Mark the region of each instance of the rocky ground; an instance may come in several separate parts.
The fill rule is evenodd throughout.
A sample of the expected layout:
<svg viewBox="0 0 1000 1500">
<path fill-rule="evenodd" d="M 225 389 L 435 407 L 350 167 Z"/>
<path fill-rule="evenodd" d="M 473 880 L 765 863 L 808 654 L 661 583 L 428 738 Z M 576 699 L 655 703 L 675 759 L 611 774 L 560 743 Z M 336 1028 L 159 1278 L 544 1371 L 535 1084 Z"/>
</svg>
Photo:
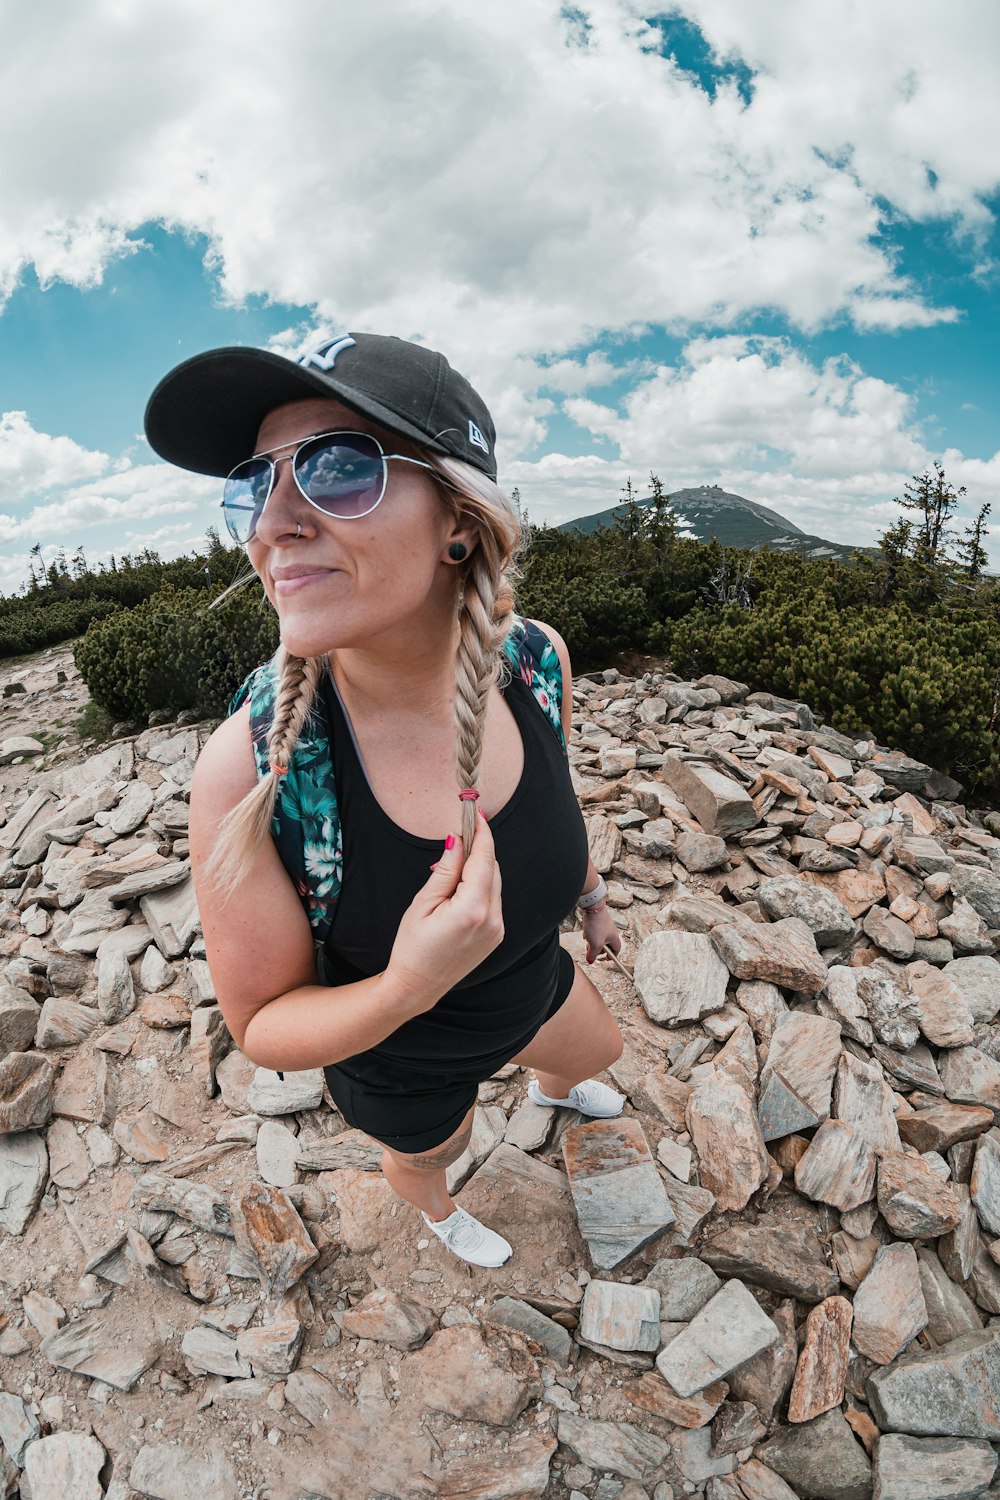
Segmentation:
<svg viewBox="0 0 1000 1500">
<path fill-rule="evenodd" d="M 483 1087 L 472 1145 L 450 1174 L 461 1203 L 511 1238 L 516 1254 L 501 1270 L 477 1270 L 451 1257 L 381 1179 L 378 1151 L 331 1108 L 320 1072 L 276 1078 L 235 1051 L 213 997 L 187 865 L 187 786 L 210 725 L 162 725 L 96 748 L 66 732 L 87 699 L 65 648 L 0 670 L 0 1496 L 36 1500 L 412 1500 L 674 1500 L 697 1492 L 713 1500 L 939 1500 L 994 1496 L 1000 1415 L 1000 816 L 967 809 L 958 784 L 903 755 L 816 726 L 808 709 L 715 677 L 688 684 L 660 672 L 629 680 L 612 671 L 574 682 L 573 775 L 623 938 L 622 965 L 596 965 L 592 973 L 625 1032 L 626 1050 L 609 1074 L 628 1099 L 623 1117 L 604 1122 L 526 1104 L 524 1073 L 511 1066 Z M 562 941 L 581 959 L 580 935 L 567 928 Z"/>
</svg>

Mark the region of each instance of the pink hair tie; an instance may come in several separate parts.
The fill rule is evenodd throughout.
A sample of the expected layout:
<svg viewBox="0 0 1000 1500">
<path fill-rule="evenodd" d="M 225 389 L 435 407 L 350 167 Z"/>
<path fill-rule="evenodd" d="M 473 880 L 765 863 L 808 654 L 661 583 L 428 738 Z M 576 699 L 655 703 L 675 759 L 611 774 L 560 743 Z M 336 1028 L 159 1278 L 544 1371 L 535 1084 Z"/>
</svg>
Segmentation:
<svg viewBox="0 0 1000 1500">
<path fill-rule="evenodd" d="M 270 771 L 276 774 L 281 775 L 287 774 L 289 768 L 280 766 L 272 761 L 268 763 Z"/>
<path fill-rule="evenodd" d="M 470 789 L 461 790 L 458 794 L 459 800 L 478 800 L 480 794 L 478 790 Z"/>
</svg>

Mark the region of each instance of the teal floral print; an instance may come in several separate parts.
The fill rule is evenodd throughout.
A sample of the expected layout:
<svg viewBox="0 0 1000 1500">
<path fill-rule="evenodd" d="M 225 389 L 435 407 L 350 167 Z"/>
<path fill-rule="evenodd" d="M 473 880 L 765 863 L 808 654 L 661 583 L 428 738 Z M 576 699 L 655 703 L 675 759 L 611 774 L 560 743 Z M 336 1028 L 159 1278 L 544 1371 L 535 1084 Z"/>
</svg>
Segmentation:
<svg viewBox="0 0 1000 1500">
<path fill-rule="evenodd" d="M 280 858 L 295 887 L 307 915 L 316 947 L 322 946 L 330 930 L 343 876 L 342 834 L 327 724 L 321 706 L 317 703 L 303 727 L 287 773 L 280 778 L 271 829 Z M 561 720 L 562 676 L 558 656 L 549 638 L 536 626 L 516 614 L 502 646 L 513 670 L 528 686 L 567 753 Z M 249 702 L 251 735 L 258 777 L 269 775 L 267 740 L 273 718 L 277 681 L 275 664 L 271 660 L 253 671 L 233 696 L 227 713 L 231 715 Z"/>
</svg>

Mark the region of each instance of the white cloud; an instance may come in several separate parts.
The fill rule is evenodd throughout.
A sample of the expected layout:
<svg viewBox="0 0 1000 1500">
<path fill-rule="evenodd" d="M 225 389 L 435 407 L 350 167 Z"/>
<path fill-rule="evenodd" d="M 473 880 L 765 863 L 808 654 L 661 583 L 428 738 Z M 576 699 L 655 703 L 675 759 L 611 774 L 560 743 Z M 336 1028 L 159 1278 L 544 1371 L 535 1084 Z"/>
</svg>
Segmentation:
<svg viewBox="0 0 1000 1500">
<path fill-rule="evenodd" d="M 777 8 L 734 0 L 689 0 L 684 7 L 721 51 L 744 57 L 757 72 L 749 107 L 731 86 L 711 97 L 652 46 L 656 36 L 629 0 L 597 0 L 586 8 L 591 31 L 585 47 L 555 0 L 511 0 L 499 8 L 458 0 L 388 0 L 373 9 L 302 0 L 293 9 L 243 6 L 170 0 L 152 7 L 123 3 L 62 8 L 55 51 L 73 67 L 53 66 L 51 14 L 23 10 L 5 41 L 0 122 L 20 145 L 0 159 L 0 287 L 9 289 L 31 261 L 42 277 L 92 285 L 150 219 L 208 236 L 223 295 L 239 300 L 252 293 L 316 307 L 328 322 L 418 333 L 456 353 L 475 377 L 495 381 L 512 358 L 569 352 L 601 330 L 732 322 L 765 307 L 809 328 L 844 312 L 865 328 L 923 325 L 953 314 L 928 305 L 875 236 L 887 210 L 919 218 L 947 217 L 973 235 L 990 219 L 982 199 L 1000 182 L 1000 100 L 993 82 L 997 12 L 991 0 L 966 0 L 961 25 L 944 24 L 939 4 L 897 0 L 865 8 L 814 0 Z M 289 15 L 294 15 L 294 66 L 272 66 L 289 51 Z M 955 100 L 976 98 L 976 131 Z"/>
<path fill-rule="evenodd" d="M 987 265 L 988 199 L 1000 186 L 1000 95 L 995 86 L 1000 14 L 993 0 L 966 0 L 956 22 L 936 0 L 888 0 L 865 6 L 818 0 L 779 5 L 734 0 L 677 0 L 721 58 L 741 60 L 754 72 L 751 103 L 724 82 L 713 97 L 660 52 L 641 0 L 591 0 L 583 27 L 554 0 L 511 0 L 499 7 L 458 0 L 386 0 L 368 7 L 299 0 L 291 7 L 139 0 L 56 1 L 55 7 L 16 7 L 6 19 L 0 75 L 0 152 L 0 303 L 31 265 L 43 284 L 95 285 L 150 221 L 207 238 L 221 296 L 237 302 L 253 294 L 315 310 L 316 325 L 390 330 L 441 346 L 486 394 L 497 422 L 502 473 L 522 486 L 529 511 L 562 519 L 611 504 L 624 477 L 658 469 L 671 485 L 720 481 L 835 539 L 863 540 L 883 523 L 889 496 L 932 456 L 905 393 L 843 359 L 815 367 L 789 346 L 739 333 L 761 311 L 807 331 L 845 319 L 861 330 L 927 327 L 956 317 L 907 275 L 891 247 L 893 221 L 946 222 L 976 273 Z M 215 519 L 213 483 L 32 431 L 23 413 L 9 413 L 0 429 L 0 539 L 23 544 L 48 536 L 187 524 L 171 516 Z M 730 335 L 691 340 L 676 368 L 615 363 L 616 341 L 631 356 L 637 336 L 654 327 L 683 335 L 694 326 Z M 593 457 L 529 460 L 561 405 L 605 444 Z M 984 499 L 998 494 L 997 461 L 955 457 L 947 464 Z M 619 410 L 595 399 L 606 385 L 627 378 L 632 391 Z M 294 349 L 311 331 L 304 325 L 274 337 L 274 348 Z"/>
<path fill-rule="evenodd" d="M 775 509 L 806 532 L 849 545 L 871 545 L 899 513 L 892 502 L 909 478 L 940 457 L 951 484 L 968 488 L 956 521 L 959 530 L 987 500 L 1000 517 L 1000 452 L 987 461 L 966 458 L 958 449 L 935 454 L 915 420 L 912 399 L 893 384 L 871 377 L 847 359 L 832 359 L 816 366 L 786 340 L 731 335 L 690 341 L 676 365 L 663 365 L 635 385 L 617 407 L 579 396 L 565 400 L 564 410 L 593 437 L 609 441 L 615 451 L 574 457 L 551 453 L 534 463 L 524 460 L 511 464 L 506 477 L 518 486 L 531 520 L 556 524 L 612 506 L 628 476 L 643 491 L 652 470 L 670 491 L 712 483 Z M 1000 525 L 990 547 L 994 568 L 1000 567 Z"/>
<path fill-rule="evenodd" d="M 122 529 L 129 526 L 128 545 L 159 547 L 159 538 L 167 542 L 166 557 L 187 550 L 193 534 L 201 541 L 208 524 L 219 525 L 218 502 L 219 482 L 158 463 L 135 464 L 125 455 L 113 456 L 84 448 L 67 437 L 35 431 L 24 412 L 6 412 L 0 419 L 0 544 L 5 550 L 0 566 L 0 593 L 14 593 L 28 579 L 30 547 L 42 542 L 42 556 L 49 562 L 61 546 L 70 553 L 83 542 L 93 560 L 122 549 Z M 148 524 L 152 519 L 185 516 L 189 519 L 154 533 Z"/>
<path fill-rule="evenodd" d="M 85 449 L 66 436 L 54 436 L 34 430 L 24 411 L 8 411 L 0 414 L 0 504 L 11 505 L 44 491 L 86 480 L 103 472 L 109 463 L 107 455 Z"/>
</svg>

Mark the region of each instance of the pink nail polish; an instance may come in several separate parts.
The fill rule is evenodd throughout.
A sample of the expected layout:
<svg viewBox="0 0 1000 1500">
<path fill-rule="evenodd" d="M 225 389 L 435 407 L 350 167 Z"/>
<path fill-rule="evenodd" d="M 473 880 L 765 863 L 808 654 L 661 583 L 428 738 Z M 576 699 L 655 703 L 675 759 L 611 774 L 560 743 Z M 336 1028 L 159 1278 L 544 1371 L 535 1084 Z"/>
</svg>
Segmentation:
<svg viewBox="0 0 1000 1500">
<path fill-rule="evenodd" d="M 435 862 L 430 865 L 430 869 L 433 871 L 434 870 L 438 867 L 439 862 Z"/>
<path fill-rule="evenodd" d="M 446 839 L 445 844 L 445 851 L 450 851 L 454 846 L 456 842 L 455 836 L 453 834 L 449 834 Z"/>
</svg>

